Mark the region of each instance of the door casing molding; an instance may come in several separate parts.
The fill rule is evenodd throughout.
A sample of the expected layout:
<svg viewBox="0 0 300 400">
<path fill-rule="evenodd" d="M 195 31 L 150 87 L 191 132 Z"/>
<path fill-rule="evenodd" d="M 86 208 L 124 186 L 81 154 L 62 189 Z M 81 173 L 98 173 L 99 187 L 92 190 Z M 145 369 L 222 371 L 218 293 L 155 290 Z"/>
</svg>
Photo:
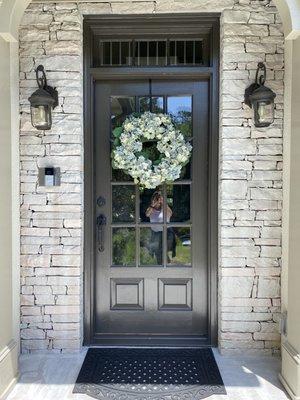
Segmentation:
<svg viewBox="0 0 300 400">
<path fill-rule="evenodd" d="M 209 163 L 208 202 L 209 206 L 208 227 L 208 334 L 207 345 L 213 346 L 217 345 L 218 319 L 217 285 L 218 273 L 218 164 L 219 110 L 219 45 L 220 41 L 219 14 L 212 14 L 194 13 L 188 14 L 131 15 L 88 16 L 84 18 L 83 43 L 84 71 L 84 180 L 84 297 L 84 345 L 91 345 L 93 341 L 94 307 L 94 282 L 93 278 L 95 265 L 94 246 L 94 229 L 93 178 L 94 155 L 93 138 L 93 102 L 94 98 L 93 87 L 96 80 L 122 80 L 155 78 L 156 79 L 198 79 L 205 78 L 209 80 L 210 89 L 209 142 Z M 166 34 L 163 22 L 167 21 L 178 29 L 186 26 L 201 27 L 202 25 L 211 30 L 210 41 L 210 65 L 201 67 L 108 67 L 92 68 L 93 35 L 96 28 L 109 22 L 111 31 L 111 38 L 121 22 L 131 26 L 136 21 L 142 26 L 149 24 L 157 36 Z"/>
</svg>

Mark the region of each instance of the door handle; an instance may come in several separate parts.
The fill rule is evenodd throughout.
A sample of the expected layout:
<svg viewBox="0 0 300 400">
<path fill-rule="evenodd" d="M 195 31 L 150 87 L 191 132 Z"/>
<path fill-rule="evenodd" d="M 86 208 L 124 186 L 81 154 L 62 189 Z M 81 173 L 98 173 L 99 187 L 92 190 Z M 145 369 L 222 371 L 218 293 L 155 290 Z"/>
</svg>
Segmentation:
<svg viewBox="0 0 300 400">
<path fill-rule="evenodd" d="M 96 222 L 97 226 L 97 238 L 98 248 L 99 252 L 103 252 L 104 250 L 105 235 L 104 234 L 104 228 L 106 224 L 106 217 L 104 214 L 100 214 L 97 218 Z"/>
</svg>

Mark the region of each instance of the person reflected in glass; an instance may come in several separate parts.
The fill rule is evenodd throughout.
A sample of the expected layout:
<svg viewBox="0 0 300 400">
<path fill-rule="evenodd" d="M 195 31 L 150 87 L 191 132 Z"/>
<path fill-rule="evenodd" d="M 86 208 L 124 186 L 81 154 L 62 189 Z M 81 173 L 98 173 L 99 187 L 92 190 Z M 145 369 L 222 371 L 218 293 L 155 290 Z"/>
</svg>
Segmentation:
<svg viewBox="0 0 300 400">
<path fill-rule="evenodd" d="M 150 204 L 146 211 L 146 215 L 150 220 L 150 222 L 154 224 L 159 224 L 155 226 L 151 226 L 152 233 L 151 236 L 151 241 L 150 250 L 152 254 L 156 257 L 157 264 L 160 265 L 162 264 L 162 242 L 163 224 L 164 220 L 163 216 L 164 208 L 164 198 L 160 191 L 155 191 L 152 196 Z M 167 252 L 172 251 L 172 255 L 173 257 L 176 251 L 176 245 L 175 236 L 173 228 L 167 228 Z M 172 215 L 172 210 L 167 204 L 166 209 L 166 218 L 167 224 L 170 220 Z"/>
</svg>

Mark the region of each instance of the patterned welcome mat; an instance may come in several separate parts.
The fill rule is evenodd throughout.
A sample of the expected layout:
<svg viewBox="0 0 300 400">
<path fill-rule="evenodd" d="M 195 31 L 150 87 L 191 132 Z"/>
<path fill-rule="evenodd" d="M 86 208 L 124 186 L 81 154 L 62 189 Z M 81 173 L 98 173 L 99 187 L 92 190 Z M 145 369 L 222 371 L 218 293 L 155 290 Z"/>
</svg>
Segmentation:
<svg viewBox="0 0 300 400">
<path fill-rule="evenodd" d="M 205 398 L 215 394 L 227 394 L 217 365 L 212 350 L 207 348 L 199 349 L 149 349 L 129 348 L 125 349 L 109 348 L 92 348 L 88 351 L 74 387 L 73 393 L 84 393 L 97 399 L 132 400 L 196 400 Z"/>
</svg>

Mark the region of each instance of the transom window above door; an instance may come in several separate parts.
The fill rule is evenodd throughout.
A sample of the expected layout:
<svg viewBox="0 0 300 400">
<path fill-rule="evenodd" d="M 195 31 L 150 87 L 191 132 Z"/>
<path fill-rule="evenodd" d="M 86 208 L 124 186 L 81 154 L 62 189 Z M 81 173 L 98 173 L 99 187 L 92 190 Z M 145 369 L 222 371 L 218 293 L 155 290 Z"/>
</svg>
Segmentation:
<svg viewBox="0 0 300 400">
<path fill-rule="evenodd" d="M 118 67 L 123 69 L 130 68 L 156 67 L 156 69 L 170 67 L 200 68 L 212 66 L 215 50 L 212 45 L 213 41 L 213 31 L 216 21 L 214 16 L 207 14 L 203 21 L 199 24 L 199 16 L 178 14 L 171 18 L 163 15 L 147 16 L 138 15 L 128 16 L 107 16 L 103 17 L 97 16 L 91 16 L 84 18 L 89 30 L 86 33 L 92 50 L 89 67 L 102 69 L 109 68 L 117 69 Z"/>
<path fill-rule="evenodd" d="M 113 40 L 99 40 L 98 47 L 99 55 L 98 62 L 100 67 L 107 66 L 200 66 L 205 63 L 203 51 L 204 43 L 203 39 L 196 38 L 183 39 L 179 39 L 145 40 L 136 40 L 124 39 L 119 41 Z"/>
</svg>

